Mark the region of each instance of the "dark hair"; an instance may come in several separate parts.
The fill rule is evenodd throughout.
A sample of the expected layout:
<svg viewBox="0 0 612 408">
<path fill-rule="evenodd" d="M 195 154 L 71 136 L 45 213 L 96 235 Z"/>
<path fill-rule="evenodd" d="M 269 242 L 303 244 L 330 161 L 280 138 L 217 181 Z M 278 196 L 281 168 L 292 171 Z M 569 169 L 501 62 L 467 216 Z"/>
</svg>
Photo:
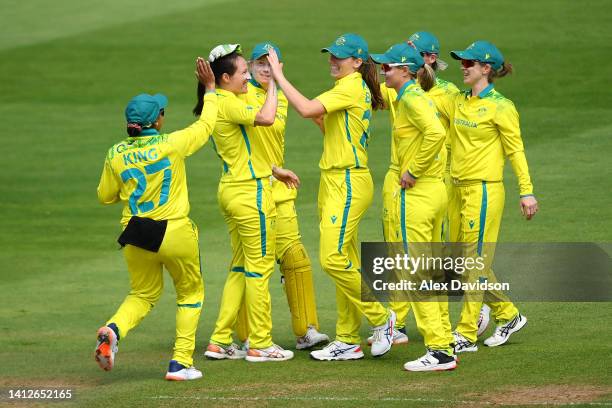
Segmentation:
<svg viewBox="0 0 612 408">
<path fill-rule="evenodd" d="M 128 135 L 134 137 L 134 136 L 138 136 L 142 131 L 143 129 L 141 125 L 137 123 L 128 123 L 127 126 L 127 131 Z"/>
<path fill-rule="evenodd" d="M 493 83 L 496 78 L 499 78 L 504 77 L 510 74 L 512 74 L 513 70 L 513 68 L 512 64 L 504 62 L 501 68 L 496 71 L 491 66 L 491 70 L 489 73 L 487 78 L 489 83 Z"/>
<path fill-rule="evenodd" d="M 436 71 L 439 69 L 439 65 L 437 60 L 435 61 L 431 64 L 430 65 L 433 70 Z"/>
<path fill-rule="evenodd" d="M 363 61 L 362 65 L 359 68 L 359 72 L 360 72 L 370 91 L 372 98 L 372 106 L 374 110 L 384 108 L 384 100 L 380 90 L 380 87 L 376 65 L 370 56 L 368 59 Z"/>
<path fill-rule="evenodd" d="M 233 75 L 237 69 L 236 60 L 243 55 L 237 51 L 236 51 L 217 59 L 209 64 L 210 65 L 215 77 L 215 83 L 218 85 L 223 74 Z M 197 91 L 197 103 L 193 109 L 193 113 L 197 116 L 201 114 L 203 107 L 203 100 L 205 92 L 205 86 L 198 82 Z"/>
<path fill-rule="evenodd" d="M 417 80 L 421 88 L 426 92 L 430 90 L 435 84 L 435 72 L 433 68 L 427 64 L 424 64 L 417 72 Z"/>
</svg>

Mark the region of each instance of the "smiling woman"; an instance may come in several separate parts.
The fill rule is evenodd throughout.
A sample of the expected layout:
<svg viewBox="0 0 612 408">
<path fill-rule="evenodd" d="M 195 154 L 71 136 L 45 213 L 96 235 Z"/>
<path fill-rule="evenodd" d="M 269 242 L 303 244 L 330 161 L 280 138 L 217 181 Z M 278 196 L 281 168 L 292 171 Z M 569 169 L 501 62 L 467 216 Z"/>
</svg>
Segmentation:
<svg viewBox="0 0 612 408">
<path fill-rule="evenodd" d="M 369 127 L 373 109 L 382 108 L 383 102 L 374 65 L 369 56 L 367 42 L 359 35 L 349 33 L 340 36 L 329 46 L 320 50 L 329 54 L 330 75 L 337 80 L 333 88 L 314 99 L 307 99 L 285 78 L 277 54 L 271 49 L 268 57 L 273 74 L 291 104 L 303 118 L 321 118 L 318 122 L 324 132 L 324 147 L 320 162 L 321 176 L 318 201 L 320 225 L 320 245 L 319 256 L 322 267 L 336 284 L 336 298 L 338 313 L 336 340 L 323 349 L 310 352 L 313 358 L 319 360 L 350 360 L 363 358 L 359 333 L 362 315 L 366 316 L 373 328 L 374 333 L 371 351 L 373 356 L 381 356 L 391 349 L 395 314 L 377 302 L 362 302 L 361 289 L 360 261 L 357 236 L 360 222 L 372 202 L 373 194 L 373 183 L 369 169 L 367 149 L 370 132 Z"/>
</svg>

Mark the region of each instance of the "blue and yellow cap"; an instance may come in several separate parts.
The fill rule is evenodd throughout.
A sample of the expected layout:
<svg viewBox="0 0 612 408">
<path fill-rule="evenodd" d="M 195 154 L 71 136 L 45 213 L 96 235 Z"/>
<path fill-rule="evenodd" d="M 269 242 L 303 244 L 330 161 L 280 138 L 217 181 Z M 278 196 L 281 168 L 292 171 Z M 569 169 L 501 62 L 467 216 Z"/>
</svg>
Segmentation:
<svg viewBox="0 0 612 408">
<path fill-rule="evenodd" d="M 472 60 L 490 64 L 495 71 L 501 68 L 504 62 L 504 57 L 496 46 L 487 41 L 480 40 L 475 42 L 462 51 L 451 51 L 450 55 L 455 59 L 460 60 Z"/>
<path fill-rule="evenodd" d="M 279 48 L 274 44 L 270 42 L 263 42 L 255 45 L 251 55 L 251 60 L 253 61 L 258 59 L 265 55 L 268 55 L 270 49 L 274 49 L 280 61 L 281 59 L 281 53 Z"/>
<path fill-rule="evenodd" d="M 387 64 L 391 66 L 407 66 L 411 72 L 416 73 L 425 63 L 423 58 L 418 50 L 406 43 L 400 43 L 392 46 L 383 54 L 372 54 L 371 57 L 376 63 L 383 64 Z"/>
<path fill-rule="evenodd" d="M 356 34 L 351 33 L 347 33 L 340 36 L 329 46 L 321 50 L 321 52 L 328 52 L 338 58 L 342 59 L 352 57 L 367 60 L 369 55 L 368 50 L 368 45 L 364 38 Z"/>
<path fill-rule="evenodd" d="M 429 32 L 424 31 L 420 31 L 415 33 L 410 36 L 408 41 L 412 42 L 419 52 L 422 52 L 432 54 L 439 54 L 440 50 L 440 46 L 439 41 L 436 36 Z"/>
<path fill-rule="evenodd" d="M 127 123 L 135 123 L 140 125 L 144 128 L 151 127 L 160 114 L 160 110 L 167 106 L 168 100 L 166 96 L 162 94 L 158 94 L 152 95 L 143 93 L 132 98 L 127 105 L 125 111 L 125 115 Z"/>
</svg>

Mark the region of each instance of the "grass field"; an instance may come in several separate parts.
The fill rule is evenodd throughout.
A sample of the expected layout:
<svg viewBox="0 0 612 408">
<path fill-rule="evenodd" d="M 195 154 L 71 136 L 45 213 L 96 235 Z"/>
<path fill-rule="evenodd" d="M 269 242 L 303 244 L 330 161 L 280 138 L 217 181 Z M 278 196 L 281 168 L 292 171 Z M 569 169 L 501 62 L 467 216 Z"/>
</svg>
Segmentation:
<svg viewBox="0 0 612 408">
<path fill-rule="evenodd" d="M 96 331 L 128 292 L 128 279 L 121 253 L 117 249 L 119 206 L 104 208 L 97 203 L 95 192 L 106 149 L 124 136 L 123 108 L 130 97 L 141 92 L 164 92 L 171 100 L 166 112 L 166 130 L 182 128 L 194 119 L 189 113 L 195 98 L 193 60 L 220 42 L 240 42 L 249 52 L 253 43 L 274 40 L 284 52 L 286 75 L 311 98 L 331 86 L 326 59 L 318 51 L 342 32 L 357 31 L 369 41 L 371 51 L 380 52 L 418 30 L 426 29 L 440 36 L 443 57 L 479 38 L 496 42 L 516 69 L 515 76 L 501 80 L 496 88 L 517 103 L 527 152 L 541 212 L 528 224 L 519 217 L 516 179 L 507 172 L 507 199 L 501 241 L 612 241 L 612 151 L 611 32 L 609 26 L 612 4 L 607 1 L 533 1 L 472 3 L 436 0 L 420 4 L 381 0 L 374 4 L 346 0 L 297 2 L 163 1 L 108 1 L 93 5 L 73 0 L 0 3 L 0 109 L 3 157 L 0 175 L 1 250 L 0 323 L 0 386 L 4 398 L 9 387 L 66 387 L 74 390 L 73 406 L 127 406 L 404 406 L 576 405 L 612 405 L 612 308 L 610 303 L 529 303 L 518 305 L 531 323 L 506 346 L 461 357 L 459 369 L 448 373 L 415 374 L 401 371 L 402 363 L 423 354 L 422 341 L 412 320 L 408 323 L 411 345 L 397 348 L 379 360 L 323 364 L 309 360 L 307 352 L 299 352 L 291 363 L 254 365 L 243 362 L 208 362 L 201 357 L 215 320 L 230 257 L 229 239 L 215 199 L 220 163 L 208 145 L 187 163 L 193 219 L 198 223 L 207 297 L 199 328 L 196 364 L 206 374 L 202 381 L 176 384 L 161 380 L 171 353 L 174 331 L 174 291 L 168 279 L 163 298 L 142 325 L 121 344 L 115 371 L 102 373 L 92 359 Z M 322 148 L 320 131 L 291 111 L 287 132 L 287 166 L 299 173 L 303 183 L 297 205 L 304 242 L 315 261 L 318 248 L 316 201 L 319 174 L 317 164 Z M 378 195 L 361 226 L 361 240 L 380 241 L 380 190 L 389 155 L 389 128 L 386 113 L 375 114 L 369 157 Z M 322 329 L 333 335 L 335 324 L 334 285 L 315 262 L 315 281 Z M 284 347 L 293 347 L 289 316 L 277 274 L 272 280 L 274 339 Z M 446 57 L 451 66 L 442 76 L 460 85 L 458 65 Z"/>
</svg>

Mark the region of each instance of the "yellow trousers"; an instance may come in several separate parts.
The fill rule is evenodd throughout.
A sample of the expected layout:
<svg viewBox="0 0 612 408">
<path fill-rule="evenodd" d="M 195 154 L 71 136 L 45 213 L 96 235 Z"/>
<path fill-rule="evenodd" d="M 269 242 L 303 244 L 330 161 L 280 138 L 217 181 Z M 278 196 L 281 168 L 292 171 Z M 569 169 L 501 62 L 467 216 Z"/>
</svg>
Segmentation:
<svg viewBox="0 0 612 408">
<path fill-rule="evenodd" d="M 442 180 L 433 178 L 422 178 L 416 181 L 415 187 L 408 189 L 402 189 L 398 184 L 396 191 L 395 229 L 391 232 L 391 242 L 402 242 L 405 251 L 413 257 L 430 256 L 436 253 L 435 249 L 426 243 L 441 243 L 441 230 L 447 206 L 446 190 Z M 436 296 L 437 301 L 431 297 L 421 296 L 414 293 L 410 305 L 415 316 L 417 327 L 423 336 L 426 347 L 436 350 L 442 350 L 452 353 L 450 345 L 453 341 L 448 313 L 448 302 L 446 296 Z M 407 302 L 391 302 L 391 307 L 400 311 L 409 310 L 406 306 Z M 434 276 L 426 276 L 428 272 L 419 272 L 419 279 L 430 279 Z M 424 255 L 420 252 L 424 250 L 428 250 Z"/>
<path fill-rule="evenodd" d="M 120 337 L 125 338 L 130 330 L 138 325 L 160 298 L 163 287 L 163 267 L 165 266 L 171 276 L 175 286 L 177 303 L 176 322 L 176 336 L 174 348 L 173 359 L 185 366 L 190 366 L 194 363 L 192 357 L 195 347 L 196 332 L 204 298 L 204 289 L 200 266 L 197 227 L 189 218 L 168 221 L 165 237 L 157 254 L 131 245 L 126 245 L 123 251 L 130 277 L 130 292 L 114 315 L 108 320 L 107 324 L 115 323 L 119 330 Z"/>
<path fill-rule="evenodd" d="M 234 183 L 220 183 L 218 191 L 218 200 L 229 230 L 233 255 L 227 280 L 224 287 L 219 315 L 211 339 L 213 343 L 224 345 L 232 343 L 232 334 L 243 300 L 247 317 L 250 346 L 255 349 L 267 348 L 272 345 L 271 330 L 272 326 L 269 287 L 269 280 L 274 268 L 274 254 L 276 234 L 276 210 L 273 199 L 270 182 L 267 178 Z"/>
<path fill-rule="evenodd" d="M 361 283 L 358 232 L 359 223 L 373 200 L 373 182 L 368 169 L 346 169 L 322 171 L 320 182 L 318 202 L 320 225 L 320 246 L 319 257 L 323 269 L 332 279 L 336 285 L 337 312 L 336 339 L 349 344 L 356 344 L 360 342 L 359 330 L 361 323 L 361 316 L 365 315 L 372 327 L 384 324 L 388 317 L 388 312 L 379 302 L 362 302 L 361 297 Z"/>
<path fill-rule="evenodd" d="M 469 276 L 470 281 L 477 281 L 481 279 L 486 279 L 491 282 L 497 281 L 490 267 L 494 257 L 494 245 L 497 241 L 505 202 L 505 193 L 503 183 L 499 182 L 490 183 L 479 180 L 479 182 L 459 183 L 455 184 L 451 190 L 450 202 L 448 215 L 449 219 L 449 229 L 451 242 L 457 242 L 474 244 L 466 248 L 471 253 L 463 254 L 469 256 L 483 256 L 486 261 L 486 268 L 483 276 Z M 483 301 L 483 293 L 479 291 L 466 292 L 459 322 L 455 330 L 472 342 L 477 341 L 477 324 Z M 502 322 L 513 319 L 518 313 L 517 309 L 501 291 L 487 292 L 487 297 L 491 299 L 487 303 L 491 308 L 496 320 Z"/>
<path fill-rule="evenodd" d="M 295 203 L 297 196 L 297 190 L 288 188 L 284 183 L 274 180 L 272 184 L 272 194 L 276 209 L 276 239 L 275 256 L 277 261 L 281 266 L 281 273 L 283 273 L 284 287 L 292 318 L 292 326 L 295 337 L 300 337 L 305 335 L 309 326 L 319 329 L 318 319 L 310 259 L 306 253 L 301 240 Z M 248 318 L 243 304 L 236 324 L 235 331 L 240 341 L 245 342 L 249 336 L 248 325 Z"/>
</svg>

